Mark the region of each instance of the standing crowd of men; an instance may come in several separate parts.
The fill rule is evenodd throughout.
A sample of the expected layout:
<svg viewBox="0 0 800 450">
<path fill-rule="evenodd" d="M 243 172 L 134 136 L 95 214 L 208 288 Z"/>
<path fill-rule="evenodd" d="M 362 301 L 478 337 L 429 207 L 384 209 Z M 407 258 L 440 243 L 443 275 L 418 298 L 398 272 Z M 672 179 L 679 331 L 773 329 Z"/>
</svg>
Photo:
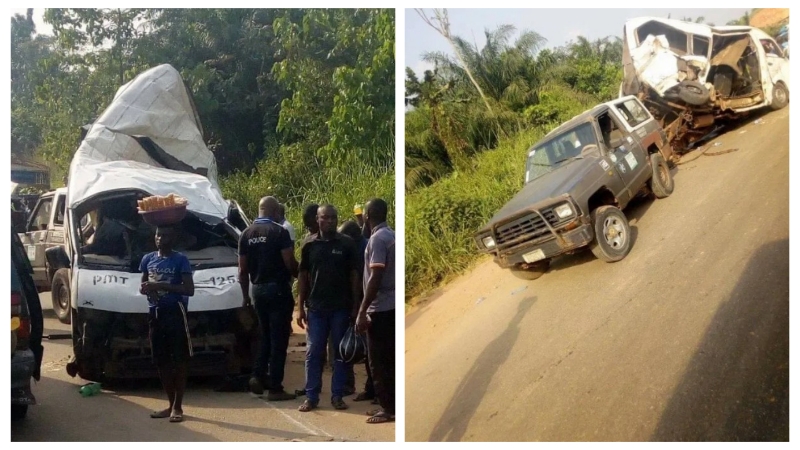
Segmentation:
<svg viewBox="0 0 800 450">
<path fill-rule="evenodd" d="M 302 241 L 299 262 L 295 258 L 294 229 L 285 219 L 285 208 L 273 197 L 264 197 L 259 203 L 259 217 L 242 234 L 239 244 L 239 279 L 246 307 L 252 305 L 257 313 L 260 329 L 258 352 L 249 384 L 251 392 L 261 395 L 266 390 L 269 401 L 292 400 L 297 394 L 287 392 L 283 386 L 284 370 L 295 305 L 292 290 L 292 279 L 297 278 L 298 301 L 296 323 L 306 331 L 307 345 L 305 368 L 305 399 L 298 409 L 305 412 L 319 408 L 323 369 L 326 359 L 332 364 L 331 405 L 336 410 L 348 409 L 343 397 L 356 393 L 353 368 L 338 352 L 339 345 L 350 327 L 367 338 L 367 379 L 364 390 L 353 401 L 377 400 L 380 408 L 369 412 L 368 424 L 394 421 L 395 410 L 395 318 L 395 242 L 394 231 L 387 226 L 388 206 L 384 200 L 372 199 L 365 205 L 363 216 L 357 215 L 358 222 L 349 221 L 339 226 L 338 210 L 332 205 L 309 205 L 304 212 L 304 224 L 308 232 Z"/>
</svg>

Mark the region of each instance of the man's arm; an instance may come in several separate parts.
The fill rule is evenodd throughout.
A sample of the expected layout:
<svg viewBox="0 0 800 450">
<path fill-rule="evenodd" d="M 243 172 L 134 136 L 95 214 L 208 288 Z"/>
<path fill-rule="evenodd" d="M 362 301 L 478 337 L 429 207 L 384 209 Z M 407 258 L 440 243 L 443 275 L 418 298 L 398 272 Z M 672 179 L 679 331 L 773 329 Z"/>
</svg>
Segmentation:
<svg viewBox="0 0 800 450">
<path fill-rule="evenodd" d="M 376 299 L 378 291 L 381 285 L 385 267 L 373 267 L 371 275 L 367 283 L 367 288 L 360 306 L 359 314 L 366 314 L 367 310 L 374 300 Z"/>
<path fill-rule="evenodd" d="M 368 326 L 367 316 L 367 310 L 377 297 L 378 291 L 381 285 L 386 265 L 388 254 L 388 249 L 383 241 L 376 239 L 371 239 L 368 246 L 365 264 L 368 264 L 371 270 L 362 302 L 361 302 L 356 321 L 356 326 L 359 332 L 365 332 Z"/>
<path fill-rule="evenodd" d="M 284 263 L 287 268 L 292 276 L 292 277 L 297 278 L 298 276 L 298 264 L 295 257 L 293 248 L 292 247 L 285 249 L 281 252 Z"/>
<path fill-rule="evenodd" d="M 238 259 L 239 272 L 238 273 L 238 279 L 242 291 L 243 299 L 243 306 L 248 307 L 251 303 L 251 299 L 249 293 L 250 280 L 249 276 L 248 265 L 246 256 L 240 255 Z"/>
<path fill-rule="evenodd" d="M 249 270 L 247 256 L 247 243 L 246 230 L 240 237 L 238 247 L 238 266 L 239 270 L 238 275 L 238 279 L 242 291 L 243 299 L 243 307 L 251 306 L 252 302 L 249 292 L 250 284 Z"/>
<path fill-rule="evenodd" d="M 298 277 L 298 314 L 297 323 L 300 328 L 304 329 L 307 322 L 306 318 L 305 305 L 310 290 L 309 279 L 309 272 L 306 270 L 300 270 Z"/>
<path fill-rule="evenodd" d="M 362 299 L 362 286 L 361 277 L 357 270 L 351 270 L 350 275 L 351 290 L 352 294 L 353 308 L 352 318 L 355 319 L 359 310 L 360 310 L 359 306 Z"/>
<path fill-rule="evenodd" d="M 297 323 L 300 328 L 305 329 L 306 319 L 305 304 L 310 293 L 310 281 L 309 272 L 310 266 L 309 257 L 309 248 L 311 244 L 309 243 L 301 248 L 301 259 L 299 264 L 298 283 L 298 312 Z"/>
</svg>

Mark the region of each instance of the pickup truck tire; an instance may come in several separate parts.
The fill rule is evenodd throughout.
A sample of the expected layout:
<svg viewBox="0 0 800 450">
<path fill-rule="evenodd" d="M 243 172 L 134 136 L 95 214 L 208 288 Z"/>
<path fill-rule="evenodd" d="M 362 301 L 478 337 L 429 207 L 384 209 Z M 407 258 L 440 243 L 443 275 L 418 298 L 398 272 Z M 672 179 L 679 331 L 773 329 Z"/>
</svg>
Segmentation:
<svg viewBox="0 0 800 450">
<path fill-rule="evenodd" d="M 510 268 L 512 274 L 518 278 L 525 280 L 531 281 L 535 280 L 539 278 L 545 274 L 549 268 L 550 261 L 548 260 L 537 262 L 532 268 L 526 269 L 516 266 Z"/>
<path fill-rule="evenodd" d="M 685 81 L 680 84 L 678 91 L 678 95 L 681 100 L 690 105 L 701 106 L 707 103 L 710 98 L 710 94 L 707 88 L 699 82 L 693 81 Z"/>
<path fill-rule="evenodd" d="M 631 233 L 627 218 L 620 209 L 609 205 L 596 208 L 591 214 L 595 237 L 589 246 L 593 254 L 599 259 L 605 262 L 616 262 L 625 258 L 629 252 L 631 247 Z"/>
<path fill-rule="evenodd" d="M 660 153 L 653 153 L 650 157 L 653 174 L 650 181 L 650 187 L 656 198 L 661 199 L 668 197 L 674 190 L 674 182 L 668 165 Z"/>
<path fill-rule="evenodd" d="M 773 95 L 772 102 L 770 106 L 772 110 L 778 110 L 784 108 L 788 104 L 789 100 L 789 95 L 788 91 L 785 85 L 781 82 L 779 82 L 773 86 Z"/>
<path fill-rule="evenodd" d="M 54 312 L 61 323 L 67 324 L 71 324 L 70 286 L 69 277 L 69 269 L 63 268 L 56 271 L 53 279 L 51 293 L 53 308 Z"/>
</svg>

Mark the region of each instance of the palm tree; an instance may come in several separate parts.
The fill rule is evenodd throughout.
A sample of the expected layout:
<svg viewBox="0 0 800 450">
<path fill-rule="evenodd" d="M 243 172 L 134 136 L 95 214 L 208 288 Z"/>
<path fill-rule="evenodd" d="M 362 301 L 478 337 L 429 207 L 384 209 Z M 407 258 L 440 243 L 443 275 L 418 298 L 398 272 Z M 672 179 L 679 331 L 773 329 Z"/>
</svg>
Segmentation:
<svg viewBox="0 0 800 450">
<path fill-rule="evenodd" d="M 524 31 L 511 45 L 511 39 L 516 30 L 513 25 L 502 25 L 493 31 L 485 30 L 486 43 L 482 48 L 457 36 L 452 37 L 452 42 L 460 59 L 455 59 L 441 52 L 429 52 L 423 55 L 423 59 L 439 68 L 444 75 L 457 79 L 469 78 L 486 100 L 487 96 L 495 102 L 504 102 L 512 107 L 531 102 L 542 76 L 548 65 L 547 58 L 536 58 L 539 50 L 546 40 L 534 31 Z"/>
</svg>

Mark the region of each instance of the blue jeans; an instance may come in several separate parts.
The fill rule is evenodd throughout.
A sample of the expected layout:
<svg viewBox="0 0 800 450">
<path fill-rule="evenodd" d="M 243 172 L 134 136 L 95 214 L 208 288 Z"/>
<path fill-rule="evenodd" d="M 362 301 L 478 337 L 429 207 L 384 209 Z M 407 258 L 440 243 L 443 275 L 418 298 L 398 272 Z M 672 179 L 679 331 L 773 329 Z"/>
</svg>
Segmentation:
<svg viewBox="0 0 800 450">
<path fill-rule="evenodd" d="M 253 375 L 267 384 L 267 388 L 272 391 L 283 391 L 283 381 L 294 303 L 291 292 L 291 288 L 288 283 L 269 283 L 252 286 L 251 293 L 255 310 L 258 316 L 260 333 L 258 351 L 253 369 Z"/>
<path fill-rule="evenodd" d="M 342 339 L 350 323 L 350 310 L 343 309 L 330 311 L 319 311 L 309 310 L 307 314 L 308 329 L 307 334 L 307 349 L 305 366 L 306 378 L 306 395 L 308 400 L 314 403 L 318 403 L 322 385 L 323 358 L 327 350 L 328 335 L 337 346 Z M 344 396 L 344 391 L 347 378 L 347 370 L 346 365 L 338 356 L 333 365 L 332 385 L 331 389 L 332 398 Z"/>
</svg>

